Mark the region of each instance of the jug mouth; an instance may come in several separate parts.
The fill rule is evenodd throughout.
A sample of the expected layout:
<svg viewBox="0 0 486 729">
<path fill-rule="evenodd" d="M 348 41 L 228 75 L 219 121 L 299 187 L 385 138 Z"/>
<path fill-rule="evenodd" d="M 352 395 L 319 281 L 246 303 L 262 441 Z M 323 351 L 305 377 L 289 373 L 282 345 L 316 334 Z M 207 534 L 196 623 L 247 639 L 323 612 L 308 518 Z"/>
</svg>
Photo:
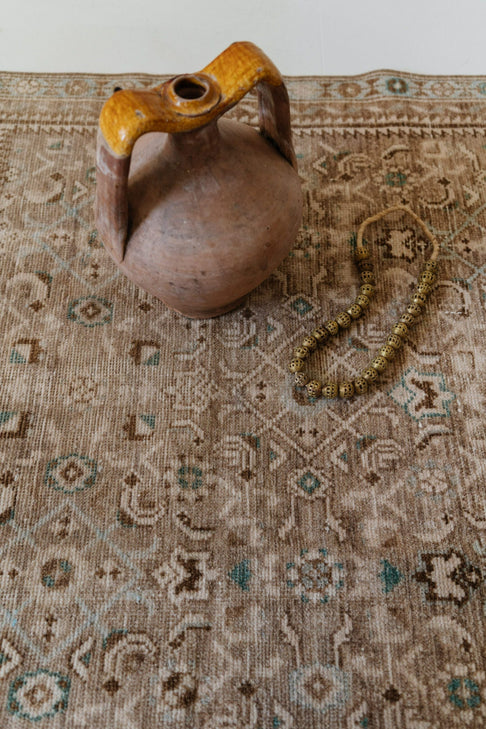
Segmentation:
<svg viewBox="0 0 486 729">
<path fill-rule="evenodd" d="M 172 105 L 181 115 L 194 117 L 205 114 L 211 110 L 219 103 L 221 96 L 221 89 L 214 79 L 202 73 L 196 74 L 185 74 L 177 76 L 170 81 L 164 86 L 169 100 Z"/>
</svg>

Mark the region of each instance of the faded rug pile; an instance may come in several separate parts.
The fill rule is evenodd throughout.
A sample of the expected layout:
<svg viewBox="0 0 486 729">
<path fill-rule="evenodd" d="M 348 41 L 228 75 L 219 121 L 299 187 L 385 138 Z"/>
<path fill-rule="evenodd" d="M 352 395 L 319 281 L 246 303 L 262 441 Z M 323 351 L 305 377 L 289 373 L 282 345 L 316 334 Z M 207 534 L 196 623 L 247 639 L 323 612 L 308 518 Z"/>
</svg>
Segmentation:
<svg viewBox="0 0 486 729">
<path fill-rule="evenodd" d="M 485 621 L 486 528 L 485 487 L 486 419 L 486 78 L 431 78 L 383 71 L 350 78 L 288 78 L 295 143 L 305 197 L 304 219 L 295 247 L 281 267 L 234 312 L 214 320 L 192 321 L 174 313 L 123 278 L 104 251 L 94 226 L 95 146 L 98 111 L 115 87 L 150 87 L 162 79 L 139 75 L 121 77 L 0 74 L 0 363 L 0 725 L 5 729 L 35 726 L 57 729 L 433 729 L 486 726 Z M 371 393 L 348 401 L 310 400 L 294 386 L 286 365 L 305 334 L 349 305 L 359 286 L 351 256 L 357 228 L 366 217 L 400 202 L 408 205 L 424 220 L 441 244 L 439 278 L 424 319 Z M 397 212 L 366 231 L 377 276 L 377 294 L 366 315 L 313 359 L 314 370 L 349 380 L 367 365 L 405 305 L 430 249 L 427 239 L 411 219 Z M 256 100 L 249 95 L 231 113 L 236 119 L 257 125 Z"/>
</svg>

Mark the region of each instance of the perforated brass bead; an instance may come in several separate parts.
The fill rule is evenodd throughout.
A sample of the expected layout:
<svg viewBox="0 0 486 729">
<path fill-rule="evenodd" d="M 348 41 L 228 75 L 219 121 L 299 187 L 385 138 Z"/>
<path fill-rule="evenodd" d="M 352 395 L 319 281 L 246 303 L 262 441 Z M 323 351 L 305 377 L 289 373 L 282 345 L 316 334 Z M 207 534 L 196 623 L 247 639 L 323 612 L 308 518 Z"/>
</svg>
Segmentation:
<svg viewBox="0 0 486 729">
<path fill-rule="evenodd" d="M 403 341 L 400 337 L 395 334 L 391 334 L 387 339 L 387 340 L 386 344 L 392 347 L 396 350 L 400 349 L 403 345 Z"/>
<path fill-rule="evenodd" d="M 420 304 L 416 303 L 412 303 L 407 306 L 407 313 L 411 314 L 412 316 L 417 317 L 421 315 L 423 310 L 423 308 Z"/>
<path fill-rule="evenodd" d="M 330 336 L 328 331 L 323 327 L 319 327 L 315 329 L 314 329 L 312 333 L 312 335 L 316 340 L 319 346 L 320 345 L 321 345 L 325 343 L 325 342 L 329 337 Z"/>
<path fill-rule="evenodd" d="M 388 360 L 384 357 L 380 355 L 377 355 L 371 362 L 371 367 L 375 368 L 379 373 L 383 372 L 386 368 L 388 365 Z"/>
<path fill-rule="evenodd" d="M 427 297 L 419 292 L 415 292 L 411 297 L 411 301 L 412 303 L 416 303 L 424 307 L 426 305 L 427 301 Z"/>
<path fill-rule="evenodd" d="M 352 319 L 356 319 L 360 317 L 363 312 L 363 310 L 358 304 L 354 303 L 349 307 L 346 311 L 350 316 Z"/>
<path fill-rule="evenodd" d="M 435 283 L 436 279 L 436 273 L 431 270 L 425 270 L 420 274 L 419 279 L 419 281 L 426 283 L 432 284 Z"/>
<path fill-rule="evenodd" d="M 305 346 L 300 346 L 294 349 L 294 357 L 299 359 L 303 359 L 304 360 L 309 356 L 310 352 L 309 348 Z"/>
<path fill-rule="evenodd" d="M 433 288 L 431 284 L 426 282 L 422 282 L 417 285 L 417 287 L 416 291 L 426 296 L 427 296 L 432 292 Z"/>
<path fill-rule="evenodd" d="M 314 351 L 317 347 L 317 341 L 315 337 L 311 335 L 307 335 L 304 339 L 302 343 L 302 346 L 306 347 L 309 351 Z"/>
<path fill-rule="evenodd" d="M 438 261 L 436 260 L 430 260 L 425 263 L 423 271 L 427 271 L 436 272 L 438 269 Z"/>
<path fill-rule="evenodd" d="M 302 371 L 305 365 L 305 361 L 299 358 L 293 358 L 290 363 L 289 368 L 290 372 L 294 373 Z"/>
<path fill-rule="evenodd" d="M 403 314 L 402 314 L 400 318 L 400 323 L 403 323 L 409 327 L 411 327 L 415 325 L 417 321 L 416 317 L 415 317 L 411 314 L 407 312 Z"/>
<path fill-rule="evenodd" d="M 354 386 L 352 382 L 347 381 L 339 383 L 339 398 L 351 398 L 354 394 Z"/>
<path fill-rule="evenodd" d="M 367 271 L 361 271 L 360 274 L 360 281 L 364 284 L 369 284 L 374 285 L 375 283 L 375 277 L 373 271 L 369 270 L 365 270 Z"/>
<path fill-rule="evenodd" d="M 362 260 L 357 262 L 357 265 L 359 272 L 368 271 L 372 272 L 374 268 L 372 262 L 368 260 Z"/>
<path fill-rule="evenodd" d="M 365 379 L 368 383 L 376 381 L 378 379 L 379 375 L 378 371 L 374 368 L 370 366 L 366 368 L 361 372 L 361 377 Z"/>
<path fill-rule="evenodd" d="M 364 246 L 359 246 L 355 249 L 354 254 L 354 260 L 357 261 L 361 261 L 368 260 L 370 257 L 370 253 L 368 248 Z"/>
<path fill-rule="evenodd" d="M 333 399 L 338 397 L 339 393 L 339 388 L 337 383 L 329 382 L 323 386 L 322 391 L 322 395 L 327 399 Z"/>
<path fill-rule="evenodd" d="M 340 328 L 345 329 L 349 328 L 352 320 L 350 315 L 346 312 L 341 312 L 336 316 L 336 320 Z"/>
<path fill-rule="evenodd" d="M 356 297 L 356 299 L 354 303 L 358 304 L 362 309 L 367 308 L 369 305 L 370 301 L 369 297 L 363 294 L 361 294 Z"/>
<path fill-rule="evenodd" d="M 367 380 L 363 377 L 359 377 L 354 380 L 354 389 L 356 394 L 363 394 L 367 392 L 368 388 L 368 384 Z"/>
<path fill-rule="evenodd" d="M 385 358 L 389 361 L 393 360 L 395 358 L 397 351 L 394 347 L 388 344 L 386 344 L 380 348 L 379 353 L 380 356 Z"/>
<path fill-rule="evenodd" d="M 318 380 L 312 380 L 307 383 L 306 387 L 308 395 L 315 398 L 319 397 L 322 391 L 322 383 Z"/>
<path fill-rule="evenodd" d="M 309 377 L 305 372 L 301 371 L 296 373 L 294 379 L 295 385 L 299 387 L 304 387 L 309 381 Z"/>
<path fill-rule="evenodd" d="M 331 336 L 336 336 L 339 331 L 339 325 L 336 320 L 329 320 L 325 323 L 325 327 Z"/>
<path fill-rule="evenodd" d="M 409 330 L 405 323 L 397 322 L 392 328 L 392 333 L 398 336 L 403 339 L 405 339 L 409 332 Z"/>
<path fill-rule="evenodd" d="M 360 287 L 360 294 L 366 296 L 370 299 L 372 298 L 375 293 L 375 286 L 374 286 L 370 284 L 362 284 Z"/>
</svg>

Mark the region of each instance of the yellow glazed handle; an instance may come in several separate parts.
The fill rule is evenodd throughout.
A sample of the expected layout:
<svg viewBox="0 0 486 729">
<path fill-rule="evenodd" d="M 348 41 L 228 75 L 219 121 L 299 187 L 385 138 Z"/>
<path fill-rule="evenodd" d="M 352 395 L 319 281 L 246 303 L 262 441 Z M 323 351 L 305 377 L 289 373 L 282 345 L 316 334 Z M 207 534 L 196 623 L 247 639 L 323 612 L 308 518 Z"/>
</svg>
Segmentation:
<svg viewBox="0 0 486 729">
<path fill-rule="evenodd" d="M 295 166 L 295 157 L 291 142 L 288 96 L 280 73 L 267 56 L 253 44 L 248 42 L 237 42 L 229 47 L 199 73 L 179 76 L 150 90 L 130 90 L 117 92 L 105 103 L 100 116 L 100 128 L 108 147 L 118 157 L 126 157 L 130 155 L 136 140 L 144 133 L 156 131 L 170 133 L 190 131 L 206 124 L 226 112 L 256 85 L 259 93 L 260 128 L 263 134 L 271 138 L 284 156 Z"/>
<path fill-rule="evenodd" d="M 170 133 L 187 132 L 203 126 L 216 119 L 232 107 L 255 86 L 258 93 L 259 123 L 262 135 L 268 138 L 293 167 L 297 167 L 291 136 L 289 101 L 287 91 L 279 71 L 263 52 L 251 42 L 237 42 L 230 46 L 199 73 L 177 76 L 151 90 L 129 90 L 116 92 L 104 105 L 100 114 L 97 153 L 97 218 L 98 228 L 105 244 L 119 263 L 123 260 L 128 226 L 128 208 L 127 191 L 130 156 L 138 137 L 149 132 L 163 132 Z"/>
</svg>

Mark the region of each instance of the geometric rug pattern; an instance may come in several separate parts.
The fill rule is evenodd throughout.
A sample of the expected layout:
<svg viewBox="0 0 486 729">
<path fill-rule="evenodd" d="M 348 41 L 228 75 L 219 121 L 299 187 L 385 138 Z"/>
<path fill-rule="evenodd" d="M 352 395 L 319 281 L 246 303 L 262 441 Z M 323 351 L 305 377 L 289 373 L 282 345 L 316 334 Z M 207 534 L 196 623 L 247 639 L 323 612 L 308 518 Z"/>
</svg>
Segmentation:
<svg viewBox="0 0 486 729">
<path fill-rule="evenodd" d="M 305 201 L 304 218 L 295 246 L 283 264 L 233 312 L 212 320 L 190 320 L 172 311 L 123 277 L 105 251 L 94 224 L 95 148 L 98 114 L 115 87 L 151 87 L 162 79 L 146 76 L 0 74 L 0 556 L 0 725 L 5 728 L 176 729 L 434 729 L 485 726 L 486 424 L 486 78 L 421 76 L 381 71 L 350 78 L 288 78 L 294 138 Z M 351 303 L 359 286 L 351 257 L 357 227 L 366 217 L 398 202 L 411 206 L 441 243 L 439 279 L 424 318 L 372 392 L 350 400 L 310 401 L 294 387 L 286 365 L 304 335 Z M 339 379 L 354 377 L 375 354 L 408 299 L 429 251 L 427 239 L 410 218 L 397 212 L 366 230 L 377 275 L 377 293 L 365 317 L 313 358 L 313 366 Z M 230 113 L 234 119 L 257 125 L 256 99 L 250 94 Z"/>
</svg>

